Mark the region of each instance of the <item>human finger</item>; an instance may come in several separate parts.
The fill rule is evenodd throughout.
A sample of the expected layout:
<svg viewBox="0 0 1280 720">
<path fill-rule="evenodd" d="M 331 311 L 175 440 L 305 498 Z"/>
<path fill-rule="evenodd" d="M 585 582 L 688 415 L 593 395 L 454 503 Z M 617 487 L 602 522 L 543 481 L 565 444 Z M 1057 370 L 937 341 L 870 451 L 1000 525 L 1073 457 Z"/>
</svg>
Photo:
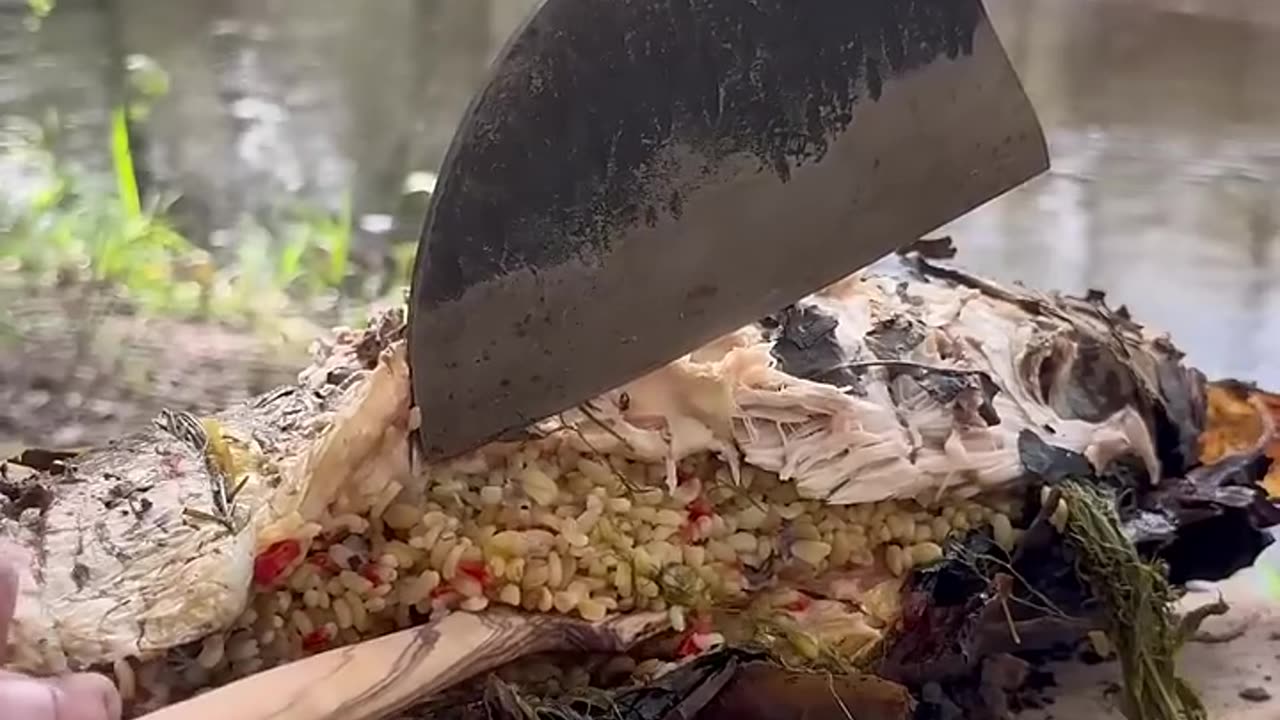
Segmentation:
<svg viewBox="0 0 1280 720">
<path fill-rule="evenodd" d="M 0 666 L 7 662 L 7 652 L 9 637 L 9 627 L 15 612 L 18 590 L 18 574 L 16 570 L 10 563 L 0 560 Z"/>
<path fill-rule="evenodd" d="M 94 673 L 79 673 L 58 678 L 52 681 L 61 689 L 64 698 L 56 720 L 120 720 L 122 715 L 122 702 L 115 685 L 105 676 Z"/>
</svg>

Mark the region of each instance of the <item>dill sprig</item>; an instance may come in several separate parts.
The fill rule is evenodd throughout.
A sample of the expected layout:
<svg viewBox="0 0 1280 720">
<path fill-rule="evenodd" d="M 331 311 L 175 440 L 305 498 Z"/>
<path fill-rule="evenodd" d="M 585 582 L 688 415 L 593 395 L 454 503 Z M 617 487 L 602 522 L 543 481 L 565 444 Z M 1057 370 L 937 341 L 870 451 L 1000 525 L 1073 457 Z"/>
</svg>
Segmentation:
<svg viewBox="0 0 1280 720">
<path fill-rule="evenodd" d="M 1078 553 L 1077 572 L 1106 612 L 1107 632 L 1121 664 L 1123 678 L 1122 711 L 1128 720 L 1206 720 L 1207 712 L 1194 689 L 1177 673 L 1176 656 L 1187 635 L 1174 610 L 1176 595 L 1162 562 L 1144 560 L 1122 530 L 1115 503 L 1106 490 L 1080 482 L 1068 481 L 1059 486 L 1070 513 L 1065 532 Z"/>
</svg>

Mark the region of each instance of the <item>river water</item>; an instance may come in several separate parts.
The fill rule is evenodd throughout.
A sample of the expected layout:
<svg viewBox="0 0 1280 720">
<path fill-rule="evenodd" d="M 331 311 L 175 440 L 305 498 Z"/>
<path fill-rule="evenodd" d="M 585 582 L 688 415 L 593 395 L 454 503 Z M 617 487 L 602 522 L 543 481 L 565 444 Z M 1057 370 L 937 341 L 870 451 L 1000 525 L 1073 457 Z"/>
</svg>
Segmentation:
<svg viewBox="0 0 1280 720">
<path fill-rule="evenodd" d="M 1274 71 L 1280 70 L 1280 4 L 1265 0 L 1231 2 L 1184 0 L 1004 0 L 988 2 L 994 19 L 1047 131 L 1053 168 L 1046 175 L 976 211 L 952 226 L 965 266 L 1002 279 L 1073 292 L 1094 288 L 1107 291 L 1113 304 L 1127 304 L 1138 319 L 1168 331 L 1195 363 L 1212 376 L 1231 375 L 1280 387 L 1280 303 L 1280 99 Z"/>
<path fill-rule="evenodd" d="M 1280 352 L 1280 97 L 1274 76 L 1280 68 L 1280 4 L 1270 0 L 987 0 L 993 18 L 1045 126 L 1052 152 L 1053 171 L 946 228 L 957 240 L 962 265 L 998 278 L 1072 292 L 1101 289 L 1143 321 L 1167 330 L 1207 373 L 1251 378 L 1280 388 L 1280 366 L 1269 361 Z M 140 149 L 151 187 L 184 195 L 174 211 L 197 233 L 231 224 L 242 213 L 266 214 L 286 200 L 340 207 L 349 194 L 359 214 L 396 213 L 400 187 L 409 172 L 435 170 L 459 115 L 497 47 L 531 5 L 531 0 L 128 0 L 65 0 L 37 34 L 24 30 L 18 19 L 23 2 L 0 0 L 0 114 L 34 117 L 56 108 L 67 127 L 56 143 L 61 156 L 99 173 L 107 168 L 105 127 L 113 96 L 112 59 L 139 53 L 151 57 L 170 75 L 171 91 L 155 103 Z"/>
</svg>

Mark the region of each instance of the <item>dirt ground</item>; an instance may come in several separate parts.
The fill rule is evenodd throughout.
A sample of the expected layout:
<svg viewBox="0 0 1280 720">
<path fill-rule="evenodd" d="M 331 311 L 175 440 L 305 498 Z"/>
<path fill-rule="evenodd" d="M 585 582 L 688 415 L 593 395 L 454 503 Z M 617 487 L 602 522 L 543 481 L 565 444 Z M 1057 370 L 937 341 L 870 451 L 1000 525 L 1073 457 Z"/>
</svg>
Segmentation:
<svg viewBox="0 0 1280 720">
<path fill-rule="evenodd" d="M 219 324 L 190 321 L 145 319 L 112 313 L 84 315 L 61 299 L 25 300 L 19 313 L 5 307 L 8 322 L 0 335 L 0 459 L 24 447 L 75 448 L 101 442 L 146 424 L 163 408 L 199 413 L 215 410 L 293 380 L 307 358 L 303 343 L 279 341 L 255 332 L 233 329 Z"/>
<path fill-rule="evenodd" d="M 1210 718 L 1231 718 L 1235 720 L 1271 720 L 1280 716 L 1280 701 L 1272 699 L 1280 690 L 1280 605 L 1274 591 L 1269 589 L 1262 575 L 1264 568 L 1275 569 L 1280 558 L 1280 546 L 1274 545 L 1262 554 L 1254 565 L 1219 583 L 1202 584 L 1182 600 L 1183 612 L 1222 597 L 1232 608 L 1225 616 L 1210 619 L 1178 658 L 1181 672 L 1202 697 Z M 1078 718 L 1094 720 L 1124 720 L 1118 704 L 1119 667 L 1114 661 L 1100 664 L 1065 663 L 1053 668 L 1056 686 L 1051 695 L 1053 704 L 1021 715 L 1022 720 L 1066 720 Z"/>
</svg>

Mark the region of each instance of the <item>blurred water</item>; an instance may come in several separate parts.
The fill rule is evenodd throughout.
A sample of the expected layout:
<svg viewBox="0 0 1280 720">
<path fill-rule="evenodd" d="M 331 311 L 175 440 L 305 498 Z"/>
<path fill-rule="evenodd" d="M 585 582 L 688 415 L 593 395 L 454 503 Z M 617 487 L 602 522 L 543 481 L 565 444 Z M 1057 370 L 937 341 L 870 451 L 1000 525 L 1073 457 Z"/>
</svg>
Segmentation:
<svg viewBox="0 0 1280 720">
<path fill-rule="evenodd" d="M 1043 120 L 1054 160 L 1052 172 L 948 227 L 960 244 L 962 264 L 995 277 L 1074 292 L 1102 288 L 1142 320 L 1167 330 L 1209 374 L 1242 376 L 1280 388 L 1280 369 L 1268 360 L 1280 350 L 1280 286 L 1274 281 L 1280 260 L 1280 84 L 1280 3 L 1273 0 L 987 0 L 994 20 Z M 156 105 L 142 148 L 153 184 L 185 193 L 184 216 L 195 227 L 221 227 L 244 211 L 264 212 L 286 198 L 338 207 L 350 191 L 359 212 L 394 212 L 400 184 L 407 172 L 434 169 L 490 55 L 532 5 L 532 0 L 381 0 L 374 4 L 333 0 L 60 0 L 59 10 L 38 35 L 25 32 L 0 1 L 0 114 L 35 114 L 54 106 L 72 121 L 59 149 L 88 167 L 105 167 L 105 118 L 112 99 L 112 54 L 145 52 L 171 73 L 173 91 Z"/>
<path fill-rule="evenodd" d="M 368 4 L 341 0 L 63 0 L 35 34 L 22 28 L 23 2 L 0 0 L 0 115 L 40 118 L 55 110 L 65 127 L 54 144 L 62 159 L 110 181 L 107 135 L 110 109 L 120 99 L 126 78 L 111 70 L 133 53 L 148 56 L 169 75 L 170 93 L 152 102 L 148 119 L 138 127 L 136 151 L 150 188 L 181 197 L 175 211 L 198 240 L 234 224 L 245 213 L 262 218 L 290 202 L 339 210 L 350 200 L 358 213 L 395 213 L 405 177 L 411 172 L 437 169 L 464 106 L 481 81 L 492 52 L 533 4 L 533 0 L 381 0 Z"/>
<path fill-rule="evenodd" d="M 992 16 L 1043 122 L 1050 145 L 1052 171 L 1027 185 L 951 225 L 965 266 L 999 278 L 1076 293 L 1091 288 L 1106 290 L 1114 304 L 1127 304 L 1139 319 L 1171 332 L 1176 342 L 1209 374 L 1253 378 L 1272 387 L 1280 386 L 1280 365 L 1269 361 L 1280 349 L 1275 311 L 1280 295 L 1276 280 L 1280 264 L 1280 93 L 1272 72 L 1280 67 L 1280 4 L 1263 0 L 1229 3 L 1186 0 L 988 0 Z"/>
</svg>

